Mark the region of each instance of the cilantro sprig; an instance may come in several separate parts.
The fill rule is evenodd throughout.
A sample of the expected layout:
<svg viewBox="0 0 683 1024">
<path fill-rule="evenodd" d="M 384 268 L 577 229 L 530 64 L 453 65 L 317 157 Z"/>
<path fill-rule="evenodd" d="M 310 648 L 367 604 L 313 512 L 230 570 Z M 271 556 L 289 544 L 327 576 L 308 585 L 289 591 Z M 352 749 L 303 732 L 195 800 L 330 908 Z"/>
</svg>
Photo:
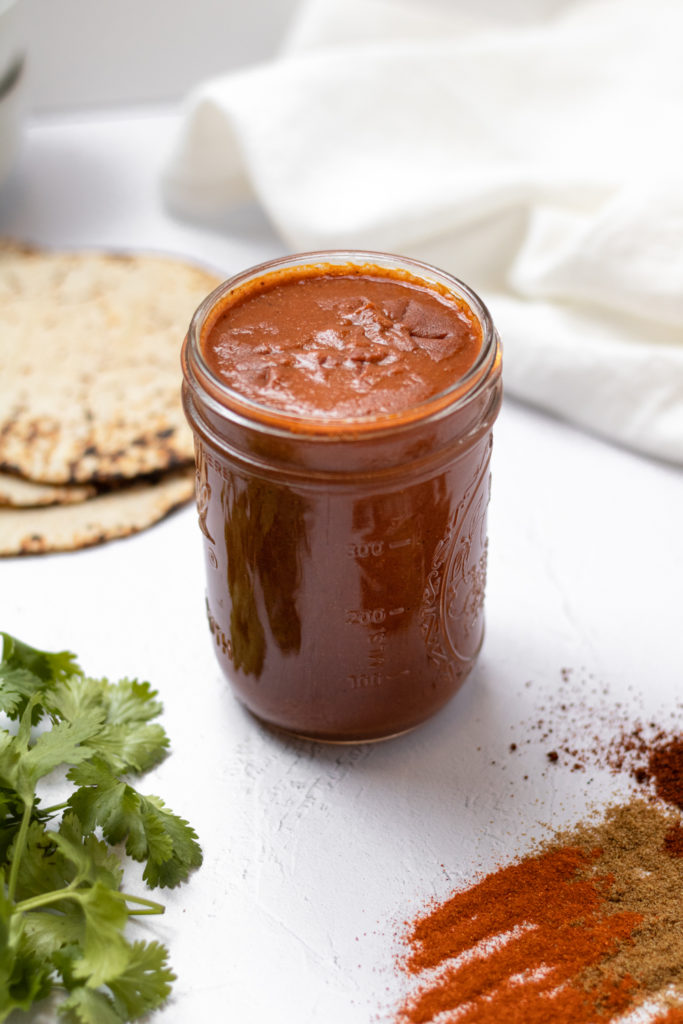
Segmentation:
<svg viewBox="0 0 683 1024">
<path fill-rule="evenodd" d="M 184 880 L 203 860 L 195 832 L 187 822 L 170 811 L 158 797 L 140 793 L 131 781 L 161 761 L 168 750 L 168 736 L 155 719 L 163 709 L 149 683 L 126 679 L 115 683 L 86 676 L 70 652 L 42 652 L 1 631 L 2 655 L 0 662 L 0 835 L 0 1023 L 15 1009 L 24 1010 L 56 990 L 62 995 L 57 1011 L 64 1020 L 78 1024 L 123 1024 L 147 1014 L 165 1002 L 175 977 L 168 965 L 168 950 L 157 942 L 131 941 L 123 934 L 130 917 L 164 913 L 163 904 L 122 890 L 122 846 L 129 857 L 144 864 L 143 877 L 150 887 L 174 887 Z M 72 787 L 66 801 L 43 807 L 38 790 L 41 781 L 61 767 Z"/>
</svg>

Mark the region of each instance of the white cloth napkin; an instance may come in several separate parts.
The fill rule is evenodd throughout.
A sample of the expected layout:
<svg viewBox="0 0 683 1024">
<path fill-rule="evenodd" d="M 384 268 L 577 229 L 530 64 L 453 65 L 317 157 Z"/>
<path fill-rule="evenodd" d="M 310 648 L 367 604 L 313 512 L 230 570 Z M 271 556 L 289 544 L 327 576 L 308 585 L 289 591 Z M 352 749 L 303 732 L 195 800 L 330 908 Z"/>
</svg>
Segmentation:
<svg viewBox="0 0 683 1024">
<path fill-rule="evenodd" d="M 186 216 L 211 218 L 248 196 L 256 196 L 292 250 L 346 247 L 386 250 L 427 259 L 469 282 L 487 301 L 504 342 L 504 381 L 508 392 L 642 452 L 683 464 L 683 4 L 678 0 L 547 0 L 483 0 L 476 5 L 456 0 L 308 0 L 282 54 L 272 62 L 205 82 L 188 99 L 177 143 L 165 171 L 163 188 L 170 207 Z"/>
</svg>

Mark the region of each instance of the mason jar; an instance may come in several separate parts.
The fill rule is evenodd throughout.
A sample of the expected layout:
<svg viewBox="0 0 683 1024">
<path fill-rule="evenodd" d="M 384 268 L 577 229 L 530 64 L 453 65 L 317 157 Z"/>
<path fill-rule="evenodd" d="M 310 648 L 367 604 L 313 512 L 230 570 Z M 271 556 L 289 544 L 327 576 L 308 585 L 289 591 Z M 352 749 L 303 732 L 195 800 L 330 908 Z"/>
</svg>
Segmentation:
<svg viewBox="0 0 683 1024">
<path fill-rule="evenodd" d="M 362 742 L 396 736 L 428 719 L 448 702 L 470 673 L 482 643 L 487 552 L 486 513 L 489 500 L 492 429 L 501 403 L 501 355 L 499 339 L 484 302 L 460 280 L 422 262 L 381 253 L 334 251 L 295 255 L 259 265 L 224 282 L 199 306 L 191 322 L 182 352 L 184 409 L 195 438 L 197 508 L 206 561 L 206 611 L 209 631 L 219 665 L 238 699 L 261 721 L 299 736 L 328 742 Z M 236 291 L 299 267 L 309 275 L 335 268 L 365 267 L 425 286 L 465 304 L 481 328 L 481 344 L 471 367 L 457 379 L 444 379 L 431 397 L 394 412 L 346 418 L 313 417 L 276 409 L 242 394 L 208 366 L 204 344 L 209 329 Z"/>
</svg>

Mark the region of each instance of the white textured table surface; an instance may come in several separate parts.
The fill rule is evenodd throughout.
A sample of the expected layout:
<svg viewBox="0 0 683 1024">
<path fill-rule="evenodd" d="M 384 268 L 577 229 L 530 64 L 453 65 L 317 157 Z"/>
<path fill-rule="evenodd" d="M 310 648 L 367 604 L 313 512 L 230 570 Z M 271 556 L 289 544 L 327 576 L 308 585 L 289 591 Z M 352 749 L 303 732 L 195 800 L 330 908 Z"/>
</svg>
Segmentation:
<svg viewBox="0 0 683 1024">
<path fill-rule="evenodd" d="M 145 782 L 197 828 L 206 862 L 187 885 L 165 896 L 167 916 L 153 920 L 148 932 L 167 942 L 178 977 L 171 1002 L 153 1018 L 163 1024 L 212 1021 L 355 1024 L 388 1019 L 404 985 L 393 968 L 396 926 L 425 901 L 527 847 L 545 828 L 577 817 L 594 797 L 617 791 L 622 782 L 599 771 L 574 773 L 548 766 L 548 742 L 524 744 L 525 730 L 568 666 L 589 695 L 604 684 L 610 694 L 594 699 L 658 713 L 680 697 L 683 672 L 683 475 L 679 469 L 638 458 L 506 400 L 495 433 L 486 642 L 477 668 L 463 690 L 435 720 L 406 737 L 376 746 L 325 747 L 279 738 L 265 731 L 235 703 L 218 673 L 204 616 L 200 535 L 190 507 L 139 536 L 73 554 L 0 561 L 1 628 L 41 647 L 74 649 L 88 673 L 148 678 L 161 692 L 173 753 Z M 167 218 L 158 199 L 158 174 L 175 122 L 173 113 L 143 111 L 99 118 L 44 121 L 31 125 L 17 173 L 0 192 L 0 233 L 40 243 L 168 250 L 231 272 L 280 253 L 282 248 L 256 211 L 243 211 L 209 231 Z"/>
</svg>

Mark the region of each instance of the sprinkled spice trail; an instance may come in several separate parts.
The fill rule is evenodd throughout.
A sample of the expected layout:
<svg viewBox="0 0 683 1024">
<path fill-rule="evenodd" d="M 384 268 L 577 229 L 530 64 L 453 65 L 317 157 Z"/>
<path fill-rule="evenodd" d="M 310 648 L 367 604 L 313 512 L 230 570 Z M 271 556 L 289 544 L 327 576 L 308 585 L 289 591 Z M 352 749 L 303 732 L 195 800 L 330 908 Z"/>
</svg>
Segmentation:
<svg viewBox="0 0 683 1024">
<path fill-rule="evenodd" d="M 419 1024 L 452 1019 L 460 1024 L 590 1024 L 607 1020 L 654 998 L 683 1008 L 683 858 L 669 856 L 664 837 L 680 821 L 676 810 L 636 799 L 628 805 L 609 808 L 601 819 L 560 834 L 537 853 L 492 873 L 477 884 L 435 907 L 411 926 L 404 968 L 416 981 L 416 987 L 397 1013 L 400 1024 Z M 664 1004 L 653 1021 L 679 1024 Z"/>
<path fill-rule="evenodd" d="M 560 673 L 560 680 L 553 696 L 547 696 L 532 718 L 520 723 L 523 735 L 507 747 L 511 754 L 524 746 L 546 744 L 546 759 L 554 765 L 576 771 L 585 771 L 592 767 L 607 768 L 619 773 L 629 773 L 638 784 L 655 788 L 658 795 L 669 802 L 677 803 L 665 790 L 667 778 L 676 780 L 683 772 L 683 738 L 680 734 L 680 723 L 683 716 L 683 704 L 670 707 L 655 721 L 650 718 L 639 720 L 629 713 L 621 701 L 612 701 L 609 687 L 596 681 L 592 676 L 575 676 L 571 669 L 563 668 Z M 667 727 L 663 722 L 667 717 L 671 724 Z M 525 687 L 533 686 L 530 680 Z"/>
</svg>

